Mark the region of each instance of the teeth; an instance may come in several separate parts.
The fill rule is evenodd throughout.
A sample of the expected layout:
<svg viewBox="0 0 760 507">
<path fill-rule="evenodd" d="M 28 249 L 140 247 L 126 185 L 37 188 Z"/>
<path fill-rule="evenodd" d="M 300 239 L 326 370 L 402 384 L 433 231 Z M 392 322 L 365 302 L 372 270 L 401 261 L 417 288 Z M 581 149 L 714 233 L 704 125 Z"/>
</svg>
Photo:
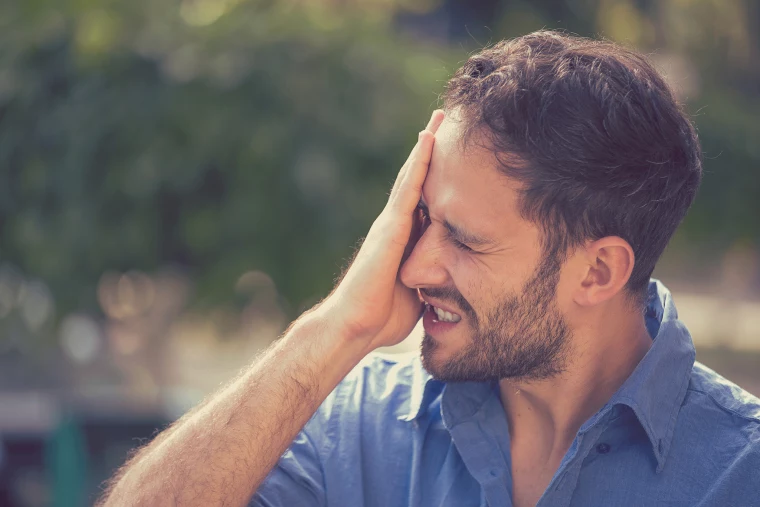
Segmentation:
<svg viewBox="0 0 760 507">
<path fill-rule="evenodd" d="M 439 321 L 446 322 L 450 322 L 454 323 L 458 322 L 462 319 L 459 315 L 451 313 L 436 307 L 431 306 L 435 312 L 437 316 Z"/>
</svg>

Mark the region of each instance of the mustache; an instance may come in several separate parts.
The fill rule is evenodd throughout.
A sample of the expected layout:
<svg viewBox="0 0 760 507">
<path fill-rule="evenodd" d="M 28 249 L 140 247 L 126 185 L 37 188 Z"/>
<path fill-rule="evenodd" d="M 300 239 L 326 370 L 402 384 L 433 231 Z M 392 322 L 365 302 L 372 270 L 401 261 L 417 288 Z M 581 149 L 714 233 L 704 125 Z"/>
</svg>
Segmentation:
<svg viewBox="0 0 760 507">
<path fill-rule="evenodd" d="M 473 308 L 455 287 L 445 287 L 439 288 L 434 288 L 418 289 L 421 293 L 428 297 L 451 303 L 462 311 L 475 322 L 477 322 L 477 317 Z"/>
</svg>

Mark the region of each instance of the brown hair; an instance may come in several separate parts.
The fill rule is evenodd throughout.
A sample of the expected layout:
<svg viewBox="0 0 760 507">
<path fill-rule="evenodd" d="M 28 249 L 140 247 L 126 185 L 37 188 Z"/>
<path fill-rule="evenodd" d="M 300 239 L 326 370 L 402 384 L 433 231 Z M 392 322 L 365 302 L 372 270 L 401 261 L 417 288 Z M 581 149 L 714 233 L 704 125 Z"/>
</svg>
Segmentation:
<svg viewBox="0 0 760 507">
<path fill-rule="evenodd" d="M 640 309 L 646 301 L 647 284 L 657 261 L 693 201 L 701 180 L 701 150 L 695 129 L 665 82 L 643 55 L 611 42 L 586 39 L 552 31 L 539 31 L 512 40 L 500 42 L 470 57 L 449 81 L 443 100 L 446 111 L 456 110 L 464 129 L 463 143 L 467 144 L 476 131 L 497 154 L 502 172 L 522 183 L 520 215 L 542 227 L 544 253 L 564 259 L 569 249 L 587 241 L 614 235 L 627 240 L 635 253 L 635 266 L 626 287 L 633 301 Z"/>
</svg>

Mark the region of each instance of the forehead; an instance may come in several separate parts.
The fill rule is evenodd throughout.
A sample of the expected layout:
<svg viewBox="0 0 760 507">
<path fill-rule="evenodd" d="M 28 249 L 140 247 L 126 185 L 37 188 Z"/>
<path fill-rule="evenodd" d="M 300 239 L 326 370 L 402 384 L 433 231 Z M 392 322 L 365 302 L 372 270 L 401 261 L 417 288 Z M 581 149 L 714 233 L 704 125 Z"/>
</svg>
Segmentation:
<svg viewBox="0 0 760 507">
<path fill-rule="evenodd" d="M 429 171 L 423 187 L 423 198 L 433 213 L 470 231 L 480 233 L 494 239 L 500 239 L 506 234 L 516 234 L 527 225 L 519 216 L 517 205 L 517 184 L 499 172 L 498 161 L 493 152 L 479 145 L 477 137 L 473 136 L 467 147 L 462 147 L 462 125 L 446 116 L 437 133 Z"/>
</svg>

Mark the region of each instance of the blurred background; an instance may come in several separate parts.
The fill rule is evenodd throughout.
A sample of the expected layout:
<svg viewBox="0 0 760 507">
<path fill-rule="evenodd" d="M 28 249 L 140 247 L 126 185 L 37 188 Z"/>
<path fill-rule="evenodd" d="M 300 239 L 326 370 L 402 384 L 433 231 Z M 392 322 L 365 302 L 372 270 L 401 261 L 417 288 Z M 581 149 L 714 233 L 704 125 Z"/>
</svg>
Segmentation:
<svg viewBox="0 0 760 507">
<path fill-rule="evenodd" d="M 705 177 L 698 199 L 655 272 L 670 289 L 699 350 L 696 358 L 755 394 L 760 394 L 760 75 L 760 3 L 749 0 L 165 0 L 5 0 L 0 5 L 0 506 L 91 506 L 103 482 L 133 449 L 235 374 L 275 338 L 293 318 L 327 294 L 337 274 L 382 207 L 396 173 L 432 110 L 447 79 L 471 52 L 491 42 L 543 28 L 558 28 L 589 36 L 604 36 L 642 49 L 656 62 L 696 120 L 705 152 Z M 415 337 L 398 348 L 415 349 Z"/>
</svg>

